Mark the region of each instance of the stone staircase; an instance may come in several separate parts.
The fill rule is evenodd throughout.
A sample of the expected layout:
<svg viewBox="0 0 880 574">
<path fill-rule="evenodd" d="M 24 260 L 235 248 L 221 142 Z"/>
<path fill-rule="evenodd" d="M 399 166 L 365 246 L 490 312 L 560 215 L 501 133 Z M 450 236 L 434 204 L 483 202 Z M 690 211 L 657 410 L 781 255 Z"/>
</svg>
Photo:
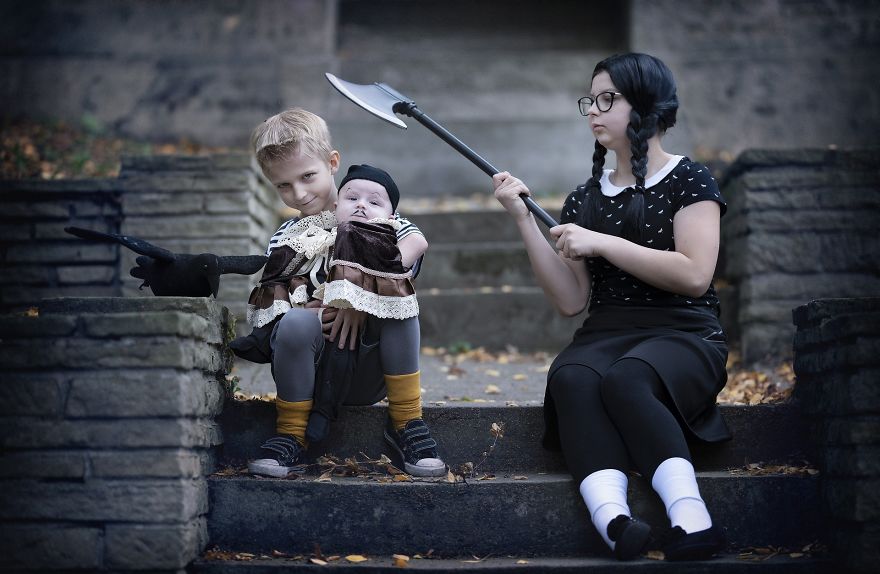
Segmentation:
<svg viewBox="0 0 880 574">
<path fill-rule="evenodd" d="M 193 573 L 293 571 L 317 568 L 308 561 L 318 547 L 325 557 L 361 554 L 370 560 L 350 565 L 344 558 L 326 564 L 331 569 L 356 568 L 374 572 L 394 572 L 392 554 L 431 558 L 410 560 L 407 567 L 434 572 L 460 571 L 589 572 L 650 570 L 654 572 L 822 572 L 831 566 L 823 556 L 790 557 L 786 552 L 760 562 L 738 558 L 742 549 L 758 547 L 798 550 L 822 538 L 820 478 L 805 472 L 765 474 L 746 471 L 747 463 L 802 465 L 814 458 L 805 422 L 796 404 L 722 407 L 735 438 L 731 442 L 711 448 L 693 445 L 699 485 L 716 522 L 725 528 L 728 545 L 723 555 L 711 561 L 683 564 L 645 558 L 629 563 L 617 563 L 596 533 L 561 456 L 541 448 L 539 441 L 543 427 L 541 406 L 501 406 L 467 403 L 425 407 L 425 416 L 441 446 L 441 454 L 454 472 L 468 463 L 478 464 L 477 472 L 456 483 L 442 478 L 393 481 L 389 475 L 321 477 L 320 464 L 294 479 L 263 479 L 240 472 L 244 462 L 274 430 L 274 404 L 260 401 L 230 401 L 219 418 L 224 437 L 219 467 L 227 469 L 208 478 L 209 508 L 207 519 L 209 545 L 230 553 L 209 553 L 189 566 Z M 432 242 L 418 281 L 423 345 L 444 346 L 458 341 L 497 350 L 511 344 L 525 350 L 559 350 L 584 318 L 563 319 L 554 313 L 535 284 L 514 227 L 502 211 L 450 215 L 432 214 L 413 217 Z M 365 460 L 392 454 L 382 439 L 384 406 L 346 408 L 328 440 L 310 449 L 313 460 L 322 455 Z M 644 479 L 634 474 L 630 482 L 630 503 L 635 514 L 658 526 L 667 524 L 662 504 Z M 503 436 L 496 441 L 490 432 L 493 422 L 503 426 Z"/>
<path fill-rule="evenodd" d="M 425 569 L 465 569 L 473 557 L 495 557 L 499 569 L 508 556 L 529 562 L 515 567 L 524 571 L 585 571 L 618 567 L 594 529 L 560 455 L 543 450 L 538 441 L 542 426 L 541 407 L 427 407 L 424 414 L 441 446 L 442 455 L 452 469 L 480 461 L 494 440 L 489 430 L 494 422 L 503 425 L 504 432 L 474 476 L 456 484 L 443 479 L 417 479 L 399 482 L 359 476 L 334 476 L 320 480 L 318 467 L 291 481 L 221 473 L 208 478 L 209 497 L 208 532 L 212 546 L 267 557 L 253 562 L 199 560 L 192 571 L 210 573 L 303 565 L 271 554 L 311 556 L 317 544 L 325 556 L 359 554 L 369 557 L 373 571 L 392 571 L 392 554 L 432 556 L 437 560 L 416 561 Z M 685 565 L 641 559 L 631 565 L 666 571 L 755 571 L 757 564 L 735 558 L 740 549 L 751 547 L 782 547 L 796 550 L 820 538 L 819 478 L 805 473 L 758 475 L 743 471 L 746 462 L 801 462 L 812 455 L 804 422 L 793 405 L 767 405 L 723 408 L 735 439 L 716 448 L 694 448 L 699 485 L 715 520 L 725 528 L 729 551 L 721 560 Z M 390 451 L 381 438 L 384 406 L 347 408 L 326 444 L 314 445 L 309 454 L 376 459 Z M 238 469 L 255 445 L 273 433 L 274 407 L 270 402 L 229 402 L 220 419 L 225 438 L 222 461 Z M 662 505 L 645 480 L 633 474 L 629 487 L 632 511 L 657 526 L 666 523 Z M 828 565 L 820 558 L 780 556 L 762 563 L 766 571 L 816 572 Z"/>
</svg>

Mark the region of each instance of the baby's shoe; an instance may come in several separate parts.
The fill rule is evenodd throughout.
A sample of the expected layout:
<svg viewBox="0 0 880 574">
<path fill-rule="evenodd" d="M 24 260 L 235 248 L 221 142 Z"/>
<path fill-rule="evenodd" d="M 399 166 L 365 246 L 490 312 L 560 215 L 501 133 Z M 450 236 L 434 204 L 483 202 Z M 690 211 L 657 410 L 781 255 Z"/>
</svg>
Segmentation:
<svg viewBox="0 0 880 574">
<path fill-rule="evenodd" d="M 305 448 L 293 435 L 278 435 L 266 441 L 261 448 L 269 457 L 252 460 L 248 462 L 248 469 L 251 474 L 282 478 L 293 472 L 305 470 Z"/>
<path fill-rule="evenodd" d="M 386 441 L 394 448 L 399 461 L 403 461 L 403 470 L 410 475 L 422 477 L 442 476 L 446 474 L 446 465 L 439 457 L 437 451 L 437 443 L 431 436 L 428 426 L 422 419 L 416 419 L 409 421 L 401 431 L 396 430 L 388 417 L 384 434 Z"/>
</svg>

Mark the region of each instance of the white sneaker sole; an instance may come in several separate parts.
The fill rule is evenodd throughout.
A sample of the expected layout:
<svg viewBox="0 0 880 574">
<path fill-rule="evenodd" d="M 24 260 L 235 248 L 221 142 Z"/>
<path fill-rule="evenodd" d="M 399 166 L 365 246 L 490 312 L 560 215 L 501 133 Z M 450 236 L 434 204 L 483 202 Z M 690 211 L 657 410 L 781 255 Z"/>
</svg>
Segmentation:
<svg viewBox="0 0 880 574">
<path fill-rule="evenodd" d="M 404 463 L 405 471 L 412 476 L 423 477 L 430 477 L 445 476 L 447 471 L 445 463 L 441 459 L 435 458 L 426 458 L 421 460 L 416 464 Z"/>
<path fill-rule="evenodd" d="M 283 478 L 287 476 L 292 472 L 302 470 L 303 466 L 288 467 L 279 465 L 278 461 L 273 459 L 259 459 L 248 462 L 248 473 L 278 478 Z"/>
</svg>

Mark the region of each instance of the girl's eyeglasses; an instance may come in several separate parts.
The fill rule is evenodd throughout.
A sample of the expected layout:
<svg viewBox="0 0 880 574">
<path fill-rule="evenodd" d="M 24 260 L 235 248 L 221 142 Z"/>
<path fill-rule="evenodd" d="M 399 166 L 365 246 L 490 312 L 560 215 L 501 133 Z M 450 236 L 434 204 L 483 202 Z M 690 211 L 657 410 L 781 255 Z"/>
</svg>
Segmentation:
<svg viewBox="0 0 880 574">
<path fill-rule="evenodd" d="M 607 91 L 599 94 L 595 97 L 589 96 L 585 96 L 579 99 L 578 103 L 580 114 L 584 116 L 587 116 L 591 107 L 595 103 L 600 112 L 607 112 L 612 108 L 615 96 L 621 96 L 624 94 L 617 92 Z"/>
</svg>

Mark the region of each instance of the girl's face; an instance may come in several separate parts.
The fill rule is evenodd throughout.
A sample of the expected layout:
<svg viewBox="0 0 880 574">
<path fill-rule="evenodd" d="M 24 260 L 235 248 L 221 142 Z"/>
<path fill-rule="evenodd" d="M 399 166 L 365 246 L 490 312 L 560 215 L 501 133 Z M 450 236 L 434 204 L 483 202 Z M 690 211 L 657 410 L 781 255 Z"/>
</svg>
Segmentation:
<svg viewBox="0 0 880 574">
<path fill-rule="evenodd" d="M 597 141 L 609 150 L 628 149 L 630 145 L 626 132 L 630 119 L 631 106 L 622 95 L 617 95 L 619 91 L 612 82 L 609 74 L 603 70 L 592 79 L 590 94 L 594 100 L 602 99 L 607 102 L 609 97 L 613 97 L 611 108 L 607 111 L 600 111 L 598 106 L 595 102 L 589 109 L 588 116 L 592 131 Z M 603 109 L 607 106 L 603 105 Z"/>
<path fill-rule="evenodd" d="M 283 203 L 289 207 L 300 211 L 303 216 L 315 215 L 322 211 L 331 209 L 336 198 L 336 190 L 333 178 L 339 167 L 339 153 L 333 150 L 329 159 L 325 160 L 318 159 L 299 149 L 296 153 L 285 159 L 272 162 L 264 171 L 265 175 L 275 187 Z"/>
<path fill-rule="evenodd" d="M 391 219 L 393 212 L 390 199 L 384 186 L 372 181 L 359 179 L 354 179 L 347 182 L 339 192 L 335 211 L 337 222 L 342 223 L 353 220 L 366 221 L 376 218 L 382 218 Z"/>
</svg>

